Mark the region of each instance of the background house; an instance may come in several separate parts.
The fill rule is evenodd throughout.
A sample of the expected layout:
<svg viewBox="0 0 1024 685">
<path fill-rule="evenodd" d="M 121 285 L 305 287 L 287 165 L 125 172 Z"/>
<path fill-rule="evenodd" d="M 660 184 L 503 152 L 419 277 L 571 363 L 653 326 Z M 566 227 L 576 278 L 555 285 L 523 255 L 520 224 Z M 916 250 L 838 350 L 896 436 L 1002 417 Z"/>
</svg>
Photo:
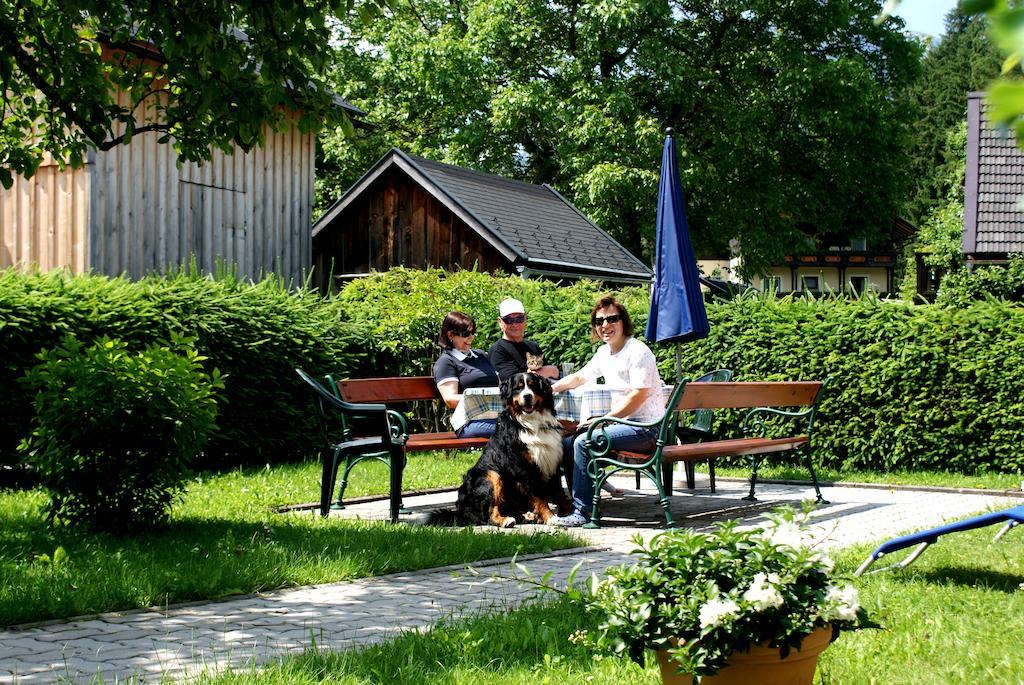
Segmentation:
<svg viewBox="0 0 1024 685">
<path fill-rule="evenodd" d="M 883 296 L 895 290 L 894 273 L 899 247 L 917 233 L 916 227 L 903 219 L 894 219 L 887 239 L 871 243 L 861 238 L 853 238 L 843 235 L 824 236 L 820 238 L 821 248 L 785 256 L 783 263 L 771 266 L 764 274 L 751 280 L 748 284 L 762 291 L 773 291 L 780 294 L 803 292 L 815 294 L 830 292 L 858 294 L 871 290 Z M 707 275 L 719 274 L 723 278 L 738 281 L 739 257 L 718 256 L 699 260 L 702 271 Z"/>
<path fill-rule="evenodd" d="M 987 117 L 989 106 L 984 100 L 985 93 L 973 92 L 968 95 L 963 251 L 969 269 L 978 265 L 1007 263 L 1009 253 L 1024 253 L 1024 155 L 1012 133 L 992 127 Z"/>
<path fill-rule="evenodd" d="M 200 268 L 211 272 L 219 261 L 235 265 L 240 276 L 255 278 L 268 271 L 300 283 L 311 266 L 311 231 L 316 136 L 291 124 L 281 132 L 264 127 L 265 144 L 246 153 L 238 149 L 231 155 L 215 149 L 208 163 L 181 163 L 171 144 L 158 144 L 158 131 L 134 135 L 130 142 L 102 152 L 90 151 L 83 168 L 62 170 L 55 160 L 46 161 L 32 178 L 16 177 L 12 188 L 0 190 L 0 268 L 16 265 L 37 265 L 44 270 L 65 266 L 75 272 L 91 271 L 114 276 L 125 273 L 134 278 L 190 262 L 193 255 Z M 336 103 L 356 116 L 364 112 L 337 98 Z M 140 122 L 157 112 L 151 100 L 149 109 L 137 116 Z M 124 93 L 118 93 L 119 105 L 131 104 Z"/>
<path fill-rule="evenodd" d="M 323 289 L 335 288 L 340 280 L 397 266 L 416 268 L 439 267 L 449 270 L 475 267 L 482 271 L 500 270 L 522 276 L 572 280 L 587 277 L 616 283 L 649 282 L 652 270 L 592 222 L 549 185 L 533 185 L 425 159 L 392 148 L 317 221 L 313 229 L 313 263 L 318 285 Z"/>
</svg>

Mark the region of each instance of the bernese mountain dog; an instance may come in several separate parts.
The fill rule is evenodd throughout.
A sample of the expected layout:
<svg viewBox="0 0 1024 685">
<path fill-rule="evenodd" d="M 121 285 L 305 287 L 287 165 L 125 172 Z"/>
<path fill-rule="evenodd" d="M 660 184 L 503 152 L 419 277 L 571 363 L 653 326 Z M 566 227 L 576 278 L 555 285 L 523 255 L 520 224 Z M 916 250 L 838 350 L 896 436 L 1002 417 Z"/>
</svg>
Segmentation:
<svg viewBox="0 0 1024 685">
<path fill-rule="evenodd" d="M 486 445 L 479 460 L 466 474 L 459 490 L 455 512 L 434 512 L 431 523 L 491 524 L 507 529 L 521 522 L 546 523 L 554 515 L 549 504 L 555 502 L 563 515 L 571 510 L 571 504 L 561 486 L 559 471 L 562 459 L 563 428 L 555 416 L 553 394 L 548 379 L 530 372 L 516 374 L 502 382 L 500 388 L 505 407 L 497 419 L 495 432 Z"/>
</svg>

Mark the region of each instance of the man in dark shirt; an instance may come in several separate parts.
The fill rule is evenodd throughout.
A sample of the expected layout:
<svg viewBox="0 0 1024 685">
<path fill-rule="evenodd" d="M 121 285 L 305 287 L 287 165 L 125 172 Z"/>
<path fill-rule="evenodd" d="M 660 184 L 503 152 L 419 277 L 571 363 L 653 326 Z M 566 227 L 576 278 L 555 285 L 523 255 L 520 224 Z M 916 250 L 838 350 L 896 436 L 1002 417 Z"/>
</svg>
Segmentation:
<svg viewBox="0 0 1024 685">
<path fill-rule="evenodd" d="M 500 303 L 498 320 L 503 336 L 490 347 L 488 354 L 491 363 L 498 372 L 499 379 L 503 381 L 518 372 L 525 372 L 528 368 L 527 354 L 539 357 L 543 355 L 536 342 L 524 338 L 525 332 L 526 316 L 524 306 L 518 299 L 508 298 Z M 552 379 L 560 378 L 557 367 L 546 362 L 534 372 Z"/>
</svg>

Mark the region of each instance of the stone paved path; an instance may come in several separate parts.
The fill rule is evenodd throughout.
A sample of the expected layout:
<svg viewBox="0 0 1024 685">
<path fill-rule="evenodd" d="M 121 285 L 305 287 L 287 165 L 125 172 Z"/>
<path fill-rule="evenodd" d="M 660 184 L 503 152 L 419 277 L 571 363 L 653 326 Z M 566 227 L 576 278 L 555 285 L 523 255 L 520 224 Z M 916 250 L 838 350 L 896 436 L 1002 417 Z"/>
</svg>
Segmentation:
<svg viewBox="0 0 1024 685">
<path fill-rule="evenodd" d="M 143 682 L 157 682 L 161 677 L 180 678 L 230 667 L 243 667 L 311 647 L 345 649 L 389 639 L 407 630 L 425 627 L 444 617 L 489 610 L 504 610 L 535 594 L 533 588 L 492 576 L 511 572 L 507 560 L 475 565 L 479 576 L 455 567 L 274 592 L 225 601 L 107 615 L 0 632 L 0 684 L 87 683 L 99 676 L 107 683 L 135 676 Z M 814 511 L 815 532 L 829 548 L 880 541 L 909 530 L 936 525 L 991 508 L 1013 506 L 1021 501 L 984 495 L 843 487 L 831 487 L 823 492 L 832 503 Z M 627 558 L 632 535 L 650 536 L 658 531 L 660 511 L 651 493 L 628 492 L 625 498 L 604 502 L 605 529 L 581 532 L 591 547 L 521 560 L 537 577 L 551 570 L 559 582 L 580 562 L 584 573 L 600 571 Z M 740 518 L 752 525 L 777 503 L 795 503 L 814 496 L 811 488 L 787 485 L 760 485 L 758 504 L 740 501 L 746 487 L 741 483 L 722 482 L 713 496 L 704 488 L 672 498 L 673 515 L 682 526 L 704 528 L 723 518 Z M 340 513 L 351 517 L 382 518 L 386 515 L 386 501 L 351 506 Z M 406 504 L 415 511 L 428 510 L 454 501 L 451 493 L 409 498 Z M 528 526 L 521 533 L 546 529 L 541 526 Z M 632 481 L 620 480 L 616 484 L 628 488 Z"/>
</svg>

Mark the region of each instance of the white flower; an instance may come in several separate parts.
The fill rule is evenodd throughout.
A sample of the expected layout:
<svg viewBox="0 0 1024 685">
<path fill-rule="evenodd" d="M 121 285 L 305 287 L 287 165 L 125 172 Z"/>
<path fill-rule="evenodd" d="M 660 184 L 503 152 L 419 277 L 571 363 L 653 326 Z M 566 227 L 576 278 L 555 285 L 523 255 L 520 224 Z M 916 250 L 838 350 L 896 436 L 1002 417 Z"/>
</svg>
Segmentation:
<svg viewBox="0 0 1024 685">
<path fill-rule="evenodd" d="M 822 571 L 827 574 L 831 574 L 833 572 L 835 565 L 834 560 L 826 553 L 820 550 L 816 550 L 810 557 L 811 560 L 817 563 Z"/>
<path fill-rule="evenodd" d="M 842 588 L 835 586 L 829 586 L 826 593 L 825 602 L 826 607 L 822 617 L 828 620 L 835 619 L 849 621 L 856 620 L 858 610 L 860 606 L 858 592 L 856 588 L 851 585 Z"/>
<path fill-rule="evenodd" d="M 751 603 L 755 611 L 762 611 L 769 608 L 776 608 L 782 606 L 785 599 L 776 587 L 780 582 L 780 577 L 777 573 L 766 574 L 762 572 L 756 574 L 750 586 L 743 594 L 743 599 Z"/>
<path fill-rule="evenodd" d="M 807 544 L 809 540 L 809 535 L 807 531 L 803 529 L 799 523 L 792 521 L 771 522 L 764 530 L 764 534 L 775 547 L 787 546 L 795 549 L 803 546 Z"/>
<path fill-rule="evenodd" d="M 699 612 L 699 620 L 702 629 L 716 627 L 724 623 L 729 619 L 739 613 L 740 608 L 733 600 L 728 600 L 712 599 L 702 606 Z"/>
</svg>

